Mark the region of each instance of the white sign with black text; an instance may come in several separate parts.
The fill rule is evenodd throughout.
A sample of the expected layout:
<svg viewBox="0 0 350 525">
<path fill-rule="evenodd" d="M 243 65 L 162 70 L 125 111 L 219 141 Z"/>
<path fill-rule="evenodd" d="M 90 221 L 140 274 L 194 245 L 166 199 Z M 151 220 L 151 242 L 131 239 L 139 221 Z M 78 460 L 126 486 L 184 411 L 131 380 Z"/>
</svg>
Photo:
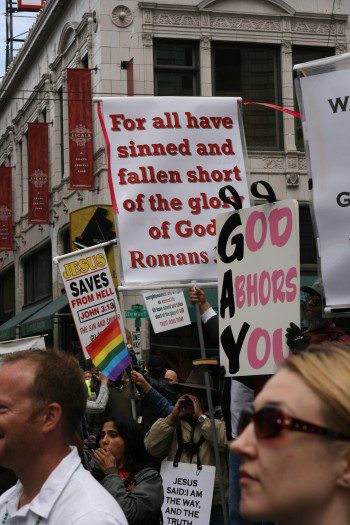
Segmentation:
<svg viewBox="0 0 350 525">
<path fill-rule="evenodd" d="M 86 348 L 91 342 L 111 321 L 117 315 L 124 338 L 125 334 L 123 322 L 117 297 L 104 249 L 92 247 L 90 251 L 83 250 L 81 254 L 79 250 L 58 259 L 59 267 L 66 291 L 76 328 L 85 357 L 89 358 Z"/>
<path fill-rule="evenodd" d="M 163 460 L 160 473 L 163 481 L 164 495 L 164 502 L 162 507 L 163 521 L 164 525 L 208 525 L 210 520 L 215 474 L 215 467 L 211 466 L 203 466 L 199 472 L 196 464 L 191 464 L 179 463 L 178 467 L 174 467 L 172 462 Z"/>
<path fill-rule="evenodd" d="M 299 105 L 302 104 L 304 121 L 303 126 L 304 138 L 308 144 L 306 151 L 309 156 L 312 181 L 312 201 L 317 231 L 317 245 L 326 302 L 328 308 L 350 308 L 350 281 L 349 276 L 350 254 L 349 230 L 350 208 L 350 193 L 349 176 L 350 154 L 349 142 L 350 130 L 350 57 L 348 53 L 347 58 L 337 57 L 328 58 L 322 72 L 322 65 L 312 68 L 313 63 L 318 65 L 321 61 L 305 64 L 307 76 L 300 78 L 300 94 Z M 303 63 L 295 67 L 304 73 Z M 336 71 L 339 60 L 342 65 Z M 318 73 L 313 75 L 314 69 Z"/>
<path fill-rule="evenodd" d="M 146 306 L 152 325 L 154 332 L 158 333 L 192 324 L 191 323 L 183 291 L 173 290 L 168 290 L 166 291 L 160 291 L 144 292 L 143 296 Z"/>
</svg>

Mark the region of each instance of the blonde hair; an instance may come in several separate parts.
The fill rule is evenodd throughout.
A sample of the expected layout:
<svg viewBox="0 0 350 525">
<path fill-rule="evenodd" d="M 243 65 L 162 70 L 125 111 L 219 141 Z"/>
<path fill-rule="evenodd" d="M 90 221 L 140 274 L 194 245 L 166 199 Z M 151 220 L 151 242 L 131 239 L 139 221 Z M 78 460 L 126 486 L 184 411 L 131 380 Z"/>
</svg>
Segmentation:
<svg viewBox="0 0 350 525">
<path fill-rule="evenodd" d="M 328 427 L 336 431 L 346 434 L 350 436 L 350 397 L 349 393 L 350 381 L 350 346 L 342 343 L 329 343 L 310 345 L 307 349 L 288 359 L 282 364 L 282 368 L 295 373 L 308 385 L 324 404 L 324 416 Z M 350 447 L 350 442 L 346 442 L 346 448 Z"/>
</svg>

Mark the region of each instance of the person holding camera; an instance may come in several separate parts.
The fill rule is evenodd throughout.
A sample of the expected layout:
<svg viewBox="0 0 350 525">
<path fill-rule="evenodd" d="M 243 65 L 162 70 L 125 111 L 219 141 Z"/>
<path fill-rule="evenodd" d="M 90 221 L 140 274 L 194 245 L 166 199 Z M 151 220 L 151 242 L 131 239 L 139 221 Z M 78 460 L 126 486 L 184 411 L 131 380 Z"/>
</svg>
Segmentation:
<svg viewBox="0 0 350 525">
<path fill-rule="evenodd" d="M 207 413 L 208 411 L 204 377 L 194 369 L 185 382 L 174 385 L 180 395 L 171 413 L 165 418 L 161 418 L 156 421 L 145 437 L 145 445 L 148 452 L 152 457 L 173 461 L 175 467 L 179 462 L 197 464 L 198 469 L 203 465 L 216 466 L 212 440 L 210 419 Z M 228 479 L 227 464 L 228 445 L 224 420 L 215 419 L 215 423 L 226 494 L 228 496 Z M 216 476 L 214 487 L 213 502 L 210 525 L 222 525 L 223 518 L 218 480 Z M 211 388 L 214 406 L 219 404 L 221 395 L 220 391 Z"/>
</svg>

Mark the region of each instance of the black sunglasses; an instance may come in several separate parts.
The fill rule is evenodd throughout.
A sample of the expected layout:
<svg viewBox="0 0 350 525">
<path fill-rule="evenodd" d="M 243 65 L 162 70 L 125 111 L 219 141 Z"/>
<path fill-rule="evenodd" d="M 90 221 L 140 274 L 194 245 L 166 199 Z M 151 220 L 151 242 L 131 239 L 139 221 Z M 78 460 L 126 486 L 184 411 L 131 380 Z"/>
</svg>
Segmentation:
<svg viewBox="0 0 350 525">
<path fill-rule="evenodd" d="M 322 305 L 322 297 L 318 295 L 314 294 L 306 294 L 305 299 L 306 297 L 306 302 L 311 302 L 314 306 L 318 306 Z"/>
<path fill-rule="evenodd" d="M 273 405 L 266 405 L 256 412 L 251 409 L 246 409 L 241 412 L 237 430 L 239 435 L 243 432 L 250 423 L 253 422 L 256 436 L 260 439 L 270 439 L 279 436 L 283 429 L 294 431 L 298 431 L 327 436 L 334 439 L 341 440 L 350 440 L 350 436 L 295 418 L 285 415 L 281 409 Z"/>
</svg>

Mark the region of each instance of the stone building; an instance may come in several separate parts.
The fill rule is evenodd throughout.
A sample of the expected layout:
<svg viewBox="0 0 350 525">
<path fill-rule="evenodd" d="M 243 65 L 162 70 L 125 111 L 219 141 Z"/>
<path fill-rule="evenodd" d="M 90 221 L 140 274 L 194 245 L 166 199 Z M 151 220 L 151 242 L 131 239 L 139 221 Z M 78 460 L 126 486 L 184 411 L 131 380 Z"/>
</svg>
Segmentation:
<svg viewBox="0 0 350 525">
<path fill-rule="evenodd" d="M 0 87 L 0 166 L 13 166 L 13 196 L 14 242 L 13 251 L 0 253 L 0 323 L 13 318 L 11 329 L 0 329 L 0 340 L 36 333 L 49 333 L 49 342 L 66 346 L 74 338 L 65 298 L 61 299 L 62 283 L 52 257 L 70 251 L 69 226 L 70 213 L 86 206 L 110 204 L 104 144 L 95 106 L 93 110 L 94 171 L 95 187 L 93 191 L 69 189 L 68 111 L 66 68 L 91 68 L 93 95 L 125 95 L 127 91 L 127 73 L 120 64 L 134 58 L 134 95 L 242 96 L 244 100 L 267 102 L 291 108 L 296 105 L 293 84 L 292 64 L 345 52 L 350 39 L 350 3 L 342 0 L 190 0 L 149 2 L 142 0 L 48 0 L 8 70 Z M 301 202 L 302 274 L 316 273 L 316 257 L 308 206 L 308 176 L 300 124 L 292 116 L 264 108 L 246 107 L 244 116 L 251 180 L 265 179 L 273 186 L 278 198 L 295 198 Z M 28 185 L 27 138 L 28 122 L 49 122 L 50 225 L 28 224 Z M 159 343 L 176 345 L 180 342 L 169 336 Z M 141 301 L 136 296 L 126 297 L 127 306 Z M 27 324 L 34 314 L 34 322 Z"/>
</svg>

